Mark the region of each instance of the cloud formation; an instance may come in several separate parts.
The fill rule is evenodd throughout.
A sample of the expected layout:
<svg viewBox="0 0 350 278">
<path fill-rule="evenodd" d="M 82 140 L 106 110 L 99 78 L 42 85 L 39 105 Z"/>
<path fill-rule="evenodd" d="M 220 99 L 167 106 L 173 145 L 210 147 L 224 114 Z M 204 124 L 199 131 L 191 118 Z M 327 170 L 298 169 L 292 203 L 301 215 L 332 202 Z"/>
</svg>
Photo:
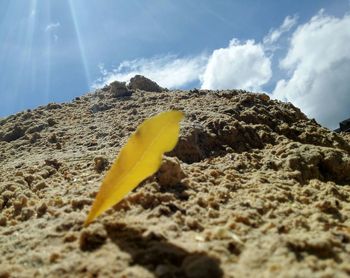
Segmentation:
<svg viewBox="0 0 350 278">
<path fill-rule="evenodd" d="M 263 43 L 268 45 L 271 44 L 276 43 L 281 36 L 285 33 L 289 31 L 297 24 L 298 18 L 296 15 L 294 16 L 287 16 L 281 26 L 275 29 L 270 29 L 270 30 L 267 36 L 264 37 L 263 42 Z"/>
<path fill-rule="evenodd" d="M 147 59 L 138 59 L 130 61 L 125 61 L 120 64 L 116 70 L 108 71 L 102 66 L 100 68 L 102 75 L 92 86 L 93 89 L 98 88 L 115 80 L 127 81 L 136 74 L 140 74 L 152 79 L 162 86 L 169 88 L 178 88 L 183 87 L 193 82 L 199 83 L 202 89 L 222 89 L 237 88 L 249 90 L 260 90 L 262 85 L 269 81 L 272 74 L 270 60 L 265 54 L 261 44 L 257 44 L 251 40 L 243 43 L 235 39 L 230 42 L 229 47 L 214 50 L 211 55 L 200 55 L 188 58 L 179 58 L 173 55 L 158 57 Z"/>
<path fill-rule="evenodd" d="M 299 108 L 310 117 L 314 118 L 323 125 L 333 128 L 337 127 L 338 122 L 350 116 L 350 84 L 349 80 L 350 74 L 350 49 L 349 45 L 350 37 L 350 15 L 346 15 L 342 18 L 337 18 L 325 15 L 321 11 L 308 22 L 300 27 L 293 33 L 287 55 L 281 60 L 280 65 L 291 77 L 282 79 L 278 81 L 274 90 L 273 96 L 281 100 L 291 102 Z"/>
<path fill-rule="evenodd" d="M 204 89 L 244 89 L 254 91 L 262 91 L 266 85 L 273 88 L 272 97 L 285 101 L 291 102 L 298 107 L 311 118 L 315 118 L 319 123 L 332 129 L 337 127 L 339 122 L 350 117 L 350 48 L 348 44 L 350 40 L 350 15 L 348 14 L 341 18 L 327 16 L 322 11 L 305 23 L 296 27 L 298 16 L 287 16 L 279 27 L 271 29 L 261 42 L 250 40 L 243 42 L 233 38 L 227 47 L 216 49 L 210 54 L 183 58 L 173 55 L 161 56 L 148 59 L 139 59 L 122 62 L 117 69 L 110 71 L 101 68 L 102 77 L 94 83 L 93 88 L 97 88 L 116 80 L 128 81 L 131 77 L 137 74 L 142 74 L 154 80 L 162 86 L 169 88 L 182 88 L 190 85 L 197 84 Z M 283 48 L 277 44 L 283 39 Z M 278 55 L 285 55 L 280 61 Z M 272 76 L 272 68 L 274 68 L 274 76 Z M 275 66 L 279 63 L 279 69 Z"/>
<path fill-rule="evenodd" d="M 256 91 L 257 90 L 261 90 L 261 86 L 268 82 L 272 75 L 270 59 L 267 57 L 261 44 L 256 44 L 252 39 L 243 43 L 235 39 L 230 42 L 229 47 L 214 50 L 209 60 L 204 73 L 201 79 L 203 89 L 228 89 L 237 88 Z"/>
<path fill-rule="evenodd" d="M 198 80 L 199 76 L 203 71 L 207 62 L 207 58 L 205 55 L 201 55 L 193 57 L 183 58 L 179 58 L 173 55 L 168 55 L 166 56 L 161 56 L 148 59 L 137 59 L 129 61 L 125 61 L 120 64 L 117 69 L 115 69 L 109 72 L 101 65 L 100 69 L 103 76 L 94 83 L 92 87 L 94 88 L 98 88 L 115 80 L 123 81 L 127 81 L 136 74 L 141 74 L 155 81 L 161 86 L 169 88 L 177 88 Z"/>
</svg>

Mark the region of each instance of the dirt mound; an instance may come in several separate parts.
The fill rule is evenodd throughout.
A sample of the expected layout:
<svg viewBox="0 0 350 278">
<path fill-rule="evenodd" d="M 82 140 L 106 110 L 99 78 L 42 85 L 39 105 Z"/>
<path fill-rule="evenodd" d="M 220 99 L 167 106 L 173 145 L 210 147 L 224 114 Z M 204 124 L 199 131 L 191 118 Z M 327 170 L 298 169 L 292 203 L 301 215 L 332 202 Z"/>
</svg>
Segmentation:
<svg viewBox="0 0 350 278">
<path fill-rule="evenodd" d="M 350 136 L 334 133 L 310 120 L 293 105 L 272 100 L 266 94 L 255 94 L 239 90 L 221 91 L 194 90 L 190 91 L 148 92 L 143 88 L 133 88 L 132 92 L 118 83 L 63 104 L 52 104 L 10 116 L 0 122 L 0 250 L 0 277 L 272 277 L 323 277 L 328 276 L 347 277 L 350 273 L 350 215 Z M 185 111 L 186 118 L 182 123 L 179 143 L 173 151 L 167 154 L 158 173 L 146 180 L 120 204 L 100 217 L 85 229 L 82 225 L 105 172 L 128 137 L 145 118 L 170 108 Z M 116 90 L 126 93 L 117 96 Z"/>
</svg>

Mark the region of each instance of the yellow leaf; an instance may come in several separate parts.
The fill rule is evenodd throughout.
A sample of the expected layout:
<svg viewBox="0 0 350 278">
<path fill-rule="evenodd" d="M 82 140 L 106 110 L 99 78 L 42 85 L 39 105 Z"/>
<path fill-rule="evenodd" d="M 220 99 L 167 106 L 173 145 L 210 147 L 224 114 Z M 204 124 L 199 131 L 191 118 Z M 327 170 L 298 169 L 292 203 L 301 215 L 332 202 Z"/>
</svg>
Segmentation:
<svg viewBox="0 0 350 278">
<path fill-rule="evenodd" d="M 84 224 L 86 226 L 98 216 L 119 202 L 142 181 L 156 172 L 160 167 L 163 154 L 172 150 L 177 143 L 179 134 L 179 123 L 184 116 L 182 112 L 178 111 L 167 111 L 152 117 L 144 121 L 130 137 L 127 143 L 121 150 L 118 156 L 103 180 L 95 200 Z"/>
</svg>

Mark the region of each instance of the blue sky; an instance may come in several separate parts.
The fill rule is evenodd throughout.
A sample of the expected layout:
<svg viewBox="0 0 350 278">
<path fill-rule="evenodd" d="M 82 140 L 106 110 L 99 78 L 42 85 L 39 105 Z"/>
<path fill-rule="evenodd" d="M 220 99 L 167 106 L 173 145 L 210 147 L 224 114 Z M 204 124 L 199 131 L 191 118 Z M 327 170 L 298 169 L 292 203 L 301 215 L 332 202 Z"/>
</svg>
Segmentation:
<svg viewBox="0 0 350 278">
<path fill-rule="evenodd" d="M 186 88 L 199 87 L 213 89 L 238 88 L 269 92 L 272 97 L 291 102 L 324 125 L 334 129 L 337 123 L 350 115 L 350 87 L 347 76 L 350 77 L 350 48 L 345 46 L 350 40 L 349 0 L 319 1 L 277 1 L 179 0 L 175 1 L 165 0 L 70 0 L 0 0 L 0 117 L 48 103 L 67 101 L 115 79 L 126 80 L 136 73 L 145 74 L 164 86 L 171 88 Z M 335 85 L 340 88 L 333 91 Z"/>
</svg>

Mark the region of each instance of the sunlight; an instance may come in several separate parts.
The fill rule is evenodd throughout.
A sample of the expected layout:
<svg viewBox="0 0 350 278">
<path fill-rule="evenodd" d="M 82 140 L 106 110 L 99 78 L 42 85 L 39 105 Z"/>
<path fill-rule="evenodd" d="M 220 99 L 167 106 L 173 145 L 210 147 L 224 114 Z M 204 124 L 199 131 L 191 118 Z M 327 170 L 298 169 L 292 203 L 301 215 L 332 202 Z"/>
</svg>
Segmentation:
<svg viewBox="0 0 350 278">
<path fill-rule="evenodd" d="M 51 73 L 51 34 L 48 32 L 45 33 L 46 45 L 47 56 L 46 63 L 46 73 L 45 88 L 45 92 L 46 100 L 49 100 L 50 96 Z M 51 12 L 50 1 L 47 1 L 46 4 L 46 14 L 48 18 L 48 22 L 51 22 Z"/>
<path fill-rule="evenodd" d="M 32 0 L 31 3 L 29 12 L 29 18 L 28 31 L 26 40 L 26 44 L 28 47 L 28 52 L 26 55 L 26 59 L 27 61 L 32 60 L 31 63 L 30 73 L 31 75 L 30 82 L 31 80 L 31 85 L 32 89 L 35 86 L 36 82 L 36 62 L 31 59 L 33 59 L 32 53 L 34 36 L 35 31 L 36 27 L 36 22 L 37 4 L 37 0 Z"/>
<path fill-rule="evenodd" d="M 89 87 L 91 85 L 91 81 L 90 74 L 88 69 L 88 65 L 86 55 L 84 46 L 82 42 L 82 39 L 81 34 L 79 29 L 79 25 L 76 13 L 76 8 L 75 10 L 74 4 L 72 0 L 68 0 L 71 15 L 74 25 L 74 27 L 77 38 L 81 58 L 85 73 L 85 77 Z"/>
<path fill-rule="evenodd" d="M 10 28 L 4 40 L 5 42 L 10 41 L 14 41 L 9 38 L 15 33 L 16 37 L 15 41 L 21 42 L 21 46 L 17 52 L 21 62 L 16 64 L 17 68 L 16 70 L 17 74 L 18 81 L 12 85 L 12 91 L 20 103 L 21 101 L 19 89 L 24 76 L 29 72 L 31 76 L 31 85 L 35 84 L 35 72 L 33 69 L 33 45 L 34 35 L 36 23 L 36 19 L 35 12 L 37 8 L 37 0 L 31 0 L 28 4 L 28 13 L 22 19 L 18 21 L 18 25 Z M 15 4 L 7 10 L 10 11 L 9 16 L 14 16 L 11 14 L 15 14 L 17 10 L 17 6 Z M 16 32 L 13 32 L 13 28 L 15 28 Z M 31 67 L 28 69 L 27 67 Z"/>
</svg>

